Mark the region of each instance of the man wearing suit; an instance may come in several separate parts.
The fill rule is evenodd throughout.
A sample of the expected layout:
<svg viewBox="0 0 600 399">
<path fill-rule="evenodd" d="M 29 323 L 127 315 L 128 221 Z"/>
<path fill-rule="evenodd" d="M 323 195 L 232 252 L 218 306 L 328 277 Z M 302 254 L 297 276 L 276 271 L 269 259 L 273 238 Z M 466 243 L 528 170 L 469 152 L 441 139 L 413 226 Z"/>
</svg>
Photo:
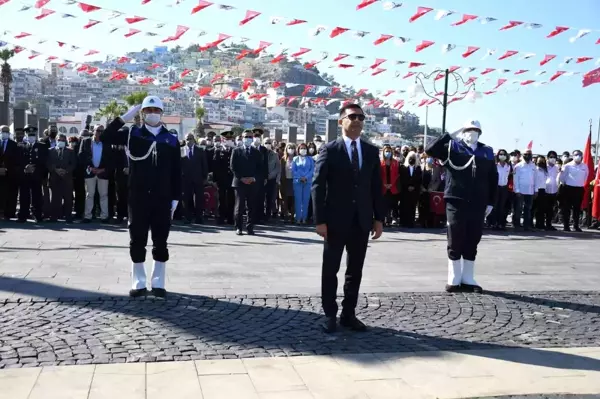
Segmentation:
<svg viewBox="0 0 600 399">
<path fill-rule="evenodd" d="M 22 223 L 26 222 L 30 214 L 30 204 L 36 222 L 39 223 L 43 221 L 43 209 L 42 182 L 47 171 L 46 166 L 48 150 L 46 145 L 38 142 L 37 128 L 27 124 L 24 128 L 26 136 L 26 141 L 18 143 L 18 156 L 17 167 L 19 171 L 19 189 L 20 207 L 18 217 L 18 222 Z"/>
<path fill-rule="evenodd" d="M 45 217 L 50 216 L 52 212 L 51 205 L 51 196 L 49 184 L 49 174 L 47 169 L 44 173 L 42 184 L 43 198 L 43 212 Z M 43 135 L 39 142 L 45 145 L 47 148 L 48 155 L 50 151 L 56 148 L 58 130 L 56 125 L 52 125 L 49 129 L 44 130 Z"/>
<path fill-rule="evenodd" d="M 316 163 L 312 190 L 314 215 L 317 233 L 324 238 L 324 245 L 322 271 L 322 303 L 327 320 L 323 327 L 326 333 L 334 332 L 337 327 L 336 319 L 338 308 L 336 300 L 337 290 L 337 277 L 344 248 L 347 252 L 347 267 L 345 275 L 343 307 L 339 324 L 356 331 L 364 331 L 367 327 L 356 317 L 355 312 L 362 275 L 362 272 L 370 231 L 373 239 L 379 238 L 382 232 L 385 213 L 382 190 L 379 153 L 378 147 L 360 139 L 364 123 L 365 116 L 360 106 L 355 103 L 341 107 L 338 124 L 342 127 L 343 136 L 321 147 Z"/>
<path fill-rule="evenodd" d="M 265 211 L 265 195 L 266 187 L 265 187 L 269 172 L 269 151 L 262 143 L 262 137 L 264 133 L 263 129 L 255 128 L 251 131 L 253 131 L 254 140 L 253 144 L 259 150 L 263 160 L 263 165 L 257 177 L 257 181 L 256 185 L 257 189 L 256 200 L 256 209 L 255 214 L 256 218 L 255 223 L 264 223 L 266 218 Z"/>
<path fill-rule="evenodd" d="M 417 159 L 417 153 L 413 152 L 409 152 L 406 157 L 405 161 L 405 165 L 400 168 L 400 223 L 402 227 L 413 228 L 415 225 L 415 218 L 416 208 L 419 201 L 421 187 L 423 178 L 422 174 L 422 170 Z"/>
<path fill-rule="evenodd" d="M 183 192 L 183 202 L 184 212 L 186 220 L 185 223 L 188 224 L 192 222 L 192 216 L 195 215 L 195 224 L 204 224 L 203 216 L 204 208 L 204 186 L 208 176 L 208 167 L 206 154 L 205 150 L 197 146 L 193 133 L 187 133 L 186 140 L 185 155 L 181 160 Z"/>
<path fill-rule="evenodd" d="M 77 156 L 74 151 L 66 146 L 67 142 L 66 135 L 60 134 L 53 149 L 49 150 L 47 165 L 50 175 L 49 179 L 51 194 L 50 221 L 55 222 L 64 215 L 68 223 L 72 221 L 73 191 L 73 175 L 77 162 Z"/>
<path fill-rule="evenodd" d="M 18 154 L 17 153 L 18 150 L 16 142 L 10 139 L 10 131 L 8 126 L 2 125 L 0 128 L 0 207 L 3 211 L 4 217 L 7 221 L 15 217 L 16 213 L 17 198 L 18 192 L 18 171 L 16 167 Z"/>
<path fill-rule="evenodd" d="M 91 222 L 96 190 L 98 191 L 100 197 L 101 219 L 103 223 L 109 223 L 108 212 L 108 187 L 111 168 L 111 149 L 109 145 L 105 146 L 100 139 L 100 137 L 104 130 L 104 126 L 100 125 L 96 125 L 94 129 L 94 137 L 83 141 L 80 148 L 79 159 L 85 171 L 86 197 L 85 209 L 83 222 L 87 223 Z"/>
<path fill-rule="evenodd" d="M 250 130 L 245 130 L 243 134 L 243 142 L 242 146 L 235 149 L 232 154 L 230 164 L 230 168 L 234 175 L 232 185 L 235 190 L 235 208 L 234 212 L 236 233 L 238 235 L 242 235 L 242 227 L 244 212 L 248 209 L 248 218 L 246 228 L 249 235 L 254 235 L 254 224 L 256 220 L 255 211 L 256 213 L 257 177 L 263 172 L 263 160 L 259 150 L 253 145 L 253 132 Z"/>
</svg>

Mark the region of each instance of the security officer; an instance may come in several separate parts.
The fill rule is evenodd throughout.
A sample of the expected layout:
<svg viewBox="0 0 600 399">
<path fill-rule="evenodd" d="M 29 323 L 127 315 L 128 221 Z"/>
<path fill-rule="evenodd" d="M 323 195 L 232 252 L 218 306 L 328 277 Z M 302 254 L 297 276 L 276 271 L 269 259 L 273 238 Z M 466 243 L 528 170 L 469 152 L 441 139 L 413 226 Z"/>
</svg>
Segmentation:
<svg viewBox="0 0 600 399">
<path fill-rule="evenodd" d="M 474 281 L 474 263 L 477 252 L 477 246 L 481 239 L 484 220 L 492 210 L 497 190 L 498 176 L 493 149 L 477 141 L 482 133 L 480 122 L 472 119 L 456 132 L 444 135 L 430 143 L 426 149 L 426 154 L 441 160 L 447 171 L 445 192 L 446 210 L 448 225 L 448 281 L 446 287 L 447 292 L 463 291 L 481 293 L 483 289 Z"/>
<path fill-rule="evenodd" d="M 164 108 L 161 100 L 155 96 L 147 96 L 141 106 L 133 106 L 125 115 L 112 121 L 103 132 L 100 140 L 109 145 L 127 145 L 126 152 L 130 160 L 129 173 L 129 216 L 128 220 L 130 239 L 130 254 L 132 261 L 132 288 L 128 295 L 135 297 L 147 294 L 145 265 L 146 247 L 149 229 L 151 230 L 153 243 L 152 253 L 154 260 L 151 280 L 152 294 L 158 297 L 166 297 L 165 282 L 166 263 L 169 258 L 167 243 L 172 217 L 182 194 L 181 175 L 181 157 L 178 139 L 163 126 L 161 119 Z M 125 125 L 125 121 L 131 121 L 140 110 L 144 124 L 140 127 L 133 125 L 129 131 L 120 129 Z"/>
<path fill-rule="evenodd" d="M 42 182 L 47 171 L 46 166 L 48 149 L 46 145 L 38 141 L 37 128 L 28 124 L 23 128 L 26 138 L 24 142 L 18 143 L 19 148 L 18 154 L 19 186 L 20 207 L 18 217 L 18 222 L 23 223 L 27 220 L 30 214 L 30 206 L 31 206 L 34 218 L 37 223 L 43 222 L 43 209 Z"/>
<path fill-rule="evenodd" d="M 224 140 L 224 144 L 219 148 L 215 150 L 212 162 L 213 166 L 213 180 L 217 183 L 219 196 L 219 216 L 217 222 L 220 224 L 226 223 L 232 225 L 234 221 L 235 192 L 232 186 L 233 177 L 233 173 L 230 169 L 230 162 L 233 150 L 235 146 L 234 139 L 234 133 L 231 131 L 226 131 L 220 134 Z"/>
</svg>

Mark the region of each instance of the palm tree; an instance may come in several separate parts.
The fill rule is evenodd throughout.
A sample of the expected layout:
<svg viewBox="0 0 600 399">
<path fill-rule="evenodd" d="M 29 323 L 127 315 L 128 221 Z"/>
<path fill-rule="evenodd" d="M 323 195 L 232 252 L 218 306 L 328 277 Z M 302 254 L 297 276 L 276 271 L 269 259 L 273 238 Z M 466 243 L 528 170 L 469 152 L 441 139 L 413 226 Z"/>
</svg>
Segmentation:
<svg viewBox="0 0 600 399">
<path fill-rule="evenodd" d="M 0 123 L 4 123 L 8 124 L 9 107 L 10 93 L 10 86 L 13 81 L 11 66 L 7 61 L 15 55 L 14 50 L 3 49 L 5 50 L 0 51 L 0 58 L 3 62 L 2 66 L 1 64 L 0 82 L 3 86 L 4 100 L 1 106 L 2 106 L 2 112 L 0 112 L 0 115 L 4 115 L 8 119 L 5 121 L 0 121 Z"/>
<path fill-rule="evenodd" d="M 135 92 L 133 93 L 123 97 L 123 98 L 129 106 L 132 106 L 142 104 L 143 100 L 148 96 L 148 92 L 146 91 L 143 91 L 139 92 Z"/>
<path fill-rule="evenodd" d="M 124 104 L 120 104 L 115 100 L 111 100 L 107 105 L 99 110 L 96 114 L 94 119 L 100 119 L 105 116 L 109 122 L 127 112 L 127 108 Z"/>
<path fill-rule="evenodd" d="M 204 133 L 204 127 L 203 118 L 205 114 L 205 109 L 202 107 L 197 107 L 195 111 L 196 121 L 196 134 L 201 137 Z"/>
</svg>

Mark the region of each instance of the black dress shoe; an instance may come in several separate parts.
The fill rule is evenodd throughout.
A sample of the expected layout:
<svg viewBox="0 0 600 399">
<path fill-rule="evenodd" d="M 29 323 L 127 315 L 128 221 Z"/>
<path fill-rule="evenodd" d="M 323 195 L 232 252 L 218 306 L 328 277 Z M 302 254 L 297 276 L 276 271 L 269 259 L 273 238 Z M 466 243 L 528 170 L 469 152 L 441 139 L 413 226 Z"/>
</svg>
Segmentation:
<svg viewBox="0 0 600 399">
<path fill-rule="evenodd" d="M 236 231 L 236 235 L 241 236 L 243 235 L 243 233 L 241 229 L 237 229 Z"/>
<path fill-rule="evenodd" d="M 86 224 L 87 224 L 91 223 L 91 219 L 85 219 L 85 218 L 81 220 L 81 223 Z"/>
<path fill-rule="evenodd" d="M 322 328 L 325 333 L 334 333 L 337 329 L 337 321 L 335 316 L 333 317 L 328 317 L 326 322 L 322 323 Z"/>
<path fill-rule="evenodd" d="M 250 235 L 255 235 L 255 233 L 253 228 L 248 228 L 247 230 L 247 234 Z"/>
<path fill-rule="evenodd" d="M 202 224 L 204 224 L 204 220 L 202 219 L 196 219 L 194 222 L 194 224 L 204 225 Z"/>
<path fill-rule="evenodd" d="M 476 293 L 480 294 L 484 292 L 483 291 L 482 287 L 475 285 L 463 284 L 465 283 L 461 284 L 461 290 L 464 292 Z"/>
<path fill-rule="evenodd" d="M 566 226 L 563 228 L 563 231 L 567 232 L 571 232 L 571 231 L 570 227 Z"/>
<path fill-rule="evenodd" d="M 547 231 L 556 231 L 557 229 L 555 227 L 551 226 L 548 226 L 544 229 Z"/>
<path fill-rule="evenodd" d="M 161 288 L 152 288 L 151 293 L 153 296 L 161 298 L 165 298 L 167 294 L 166 290 Z"/>
<path fill-rule="evenodd" d="M 459 285 L 453 285 L 447 284 L 445 287 L 445 291 L 449 293 L 461 292 L 461 286 Z"/>
<path fill-rule="evenodd" d="M 191 220 L 185 220 L 184 223 L 185 225 L 189 225 L 193 223 L 192 222 Z"/>
<path fill-rule="evenodd" d="M 578 227 L 574 227 L 574 231 L 578 232 L 582 232 L 582 229 L 581 228 L 577 226 Z"/>
<path fill-rule="evenodd" d="M 356 316 L 346 316 L 342 315 L 340 318 L 340 325 L 350 329 L 354 331 L 366 331 L 367 328 L 365 324 L 360 321 Z"/>
<path fill-rule="evenodd" d="M 145 296 L 149 293 L 148 292 L 146 288 L 141 288 L 143 289 L 131 289 L 129 292 L 129 296 L 134 298 L 137 297 Z"/>
<path fill-rule="evenodd" d="M 105 218 L 107 219 L 102 219 L 101 222 L 101 224 L 109 224 L 111 223 L 111 219 L 109 218 Z"/>
</svg>

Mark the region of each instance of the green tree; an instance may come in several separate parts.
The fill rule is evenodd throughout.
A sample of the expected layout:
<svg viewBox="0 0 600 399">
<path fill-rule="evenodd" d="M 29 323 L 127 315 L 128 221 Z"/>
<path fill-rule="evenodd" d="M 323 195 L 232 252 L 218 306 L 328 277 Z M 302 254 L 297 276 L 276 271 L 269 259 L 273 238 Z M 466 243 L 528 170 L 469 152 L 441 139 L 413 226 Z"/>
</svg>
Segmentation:
<svg viewBox="0 0 600 399">
<path fill-rule="evenodd" d="M 123 104 L 119 104 L 116 100 L 111 100 L 107 105 L 99 110 L 96 114 L 94 119 L 100 119 L 105 116 L 110 122 L 118 117 L 127 112 L 127 106 Z"/>
<path fill-rule="evenodd" d="M 14 50 L 3 49 L 5 50 L 0 51 L 0 58 L 3 62 L 1 66 L 0 78 L 0 82 L 3 87 L 4 101 L 2 104 L 3 110 L 3 114 L 8 117 L 9 111 L 10 87 L 13 81 L 12 70 L 8 60 L 14 56 L 15 54 Z M 8 123 L 8 119 L 7 121 L 0 121 L 0 123 Z"/>
<path fill-rule="evenodd" d="M 203 118 L 205 114 L 205 109 L 202 107 L 198 107 L 195 109 L 196 123 L 196 134 L 199 138 L 204 136 L 204 127 Z"/>
<path fill-rule="evenodd" d="M 146 91 L 143 91 L 139 92 L 135 92 L 130 94 L 123 97 L 123 100 L 130 106 L 132 106 L 142 104 L 143 100 L 148 96 L 148 92 Z"/>
<path fill-rule="evenodd" d="M 197 107 L 195 111 L 195 115 L 198 120 L 202 120 L 205 114 L 205 109 L 202 107 Z"/>
</svg>

